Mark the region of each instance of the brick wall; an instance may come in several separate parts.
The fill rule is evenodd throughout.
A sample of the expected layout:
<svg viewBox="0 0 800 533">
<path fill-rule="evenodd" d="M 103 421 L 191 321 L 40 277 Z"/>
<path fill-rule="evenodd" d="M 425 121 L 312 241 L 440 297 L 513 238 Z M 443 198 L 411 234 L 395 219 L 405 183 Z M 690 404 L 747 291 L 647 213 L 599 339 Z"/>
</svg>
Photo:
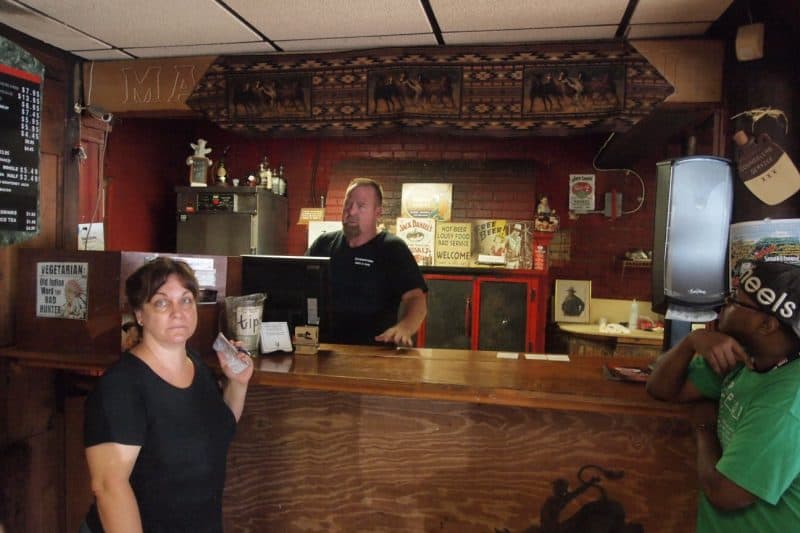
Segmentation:
<svg viewBox="0 0 800 533">
<path fill-rule="evenodd" d="M 347 185 L 354 177 L 370 177 L 381 183 L 384 194 L 382 223 L 392 227 L 401 213 L 402 184 L 407 183 L 453 183 L 452 221 L 456 222 L 482 218 L 531 219 L 536 207 L 535 184 L 535 162 L 529 159 L 521 160 L 479 160 L 363 159 L 344 159 L 335 164 L 329 177 L 326 218 L 332 220 L 340 220 Z"/>
<path fill-rule="evenodd" d="M 185 137 L 170 145 L 183 147 L 183 151 L 169 155 L 181 164 L 190 153 L 189 143 L 200 137 L 206 138 L 213 151 L 209 156 L 216 160 L 225 146 L 230 146 L 226 161 L 230 176 L 242 178 L 255 171 L 263 156 L 268 155 L 271 165 L 283 164 L 288 182 L 289 210 L 289 254 L 302 254 L 307 246 L 307 227 L 296 224 L 301 207 L 317 207 L 323 194 L 328 200 L 327 219 L 339 219 L 343 193 L 351 171 L 356 175 L 360 171 L 352 166 L 390 164 L 402 168 L 412 168 L 421 161 L 442 165 L 442 169 L 472 169 L 473 175 L 459 174 L 454 170 L 443 171 L 441 181 L 448 182 L 455 177 L 454 218 L 531 218 L 540 195 L 547 195 L 551 205 L 560 216 L 562 228 L 570 234 L 570 262 L 550 268 L 551 279 L 591 279 L 594 297 L 650 300 L 650 270 L 626 271 L 623 279 L 620 261 L 626 251 L 638 248 L 648 250 L 652 247 L 655 182 L 655 162 L 668 154 L 648 154 L 636 168 L 645 181 L 645 202 L 639 211 L 613 220 L 598 214 L 584 215 L 572 221 L 567 215 L 569 173 L 595 173 L 597 177 L 597 209 L 603 209 L 603 192 L 614 189 L 624 194 L 623 211 L 632 211 L 636 206 L 642 191 L 638 179 L 624 171 L 596 172 L 591 165 L 606 136 L 539 137 L 504 139 L 413 134 L 351 138 L 301 139 L 245 138 L 220 129 L 204 121 L 196 121 L 193 131 L 184 124 L 174 130 Z M 175 121 L 149 121 L 146 128 L 135 125 L 139 119 L 129 119 L 116 124 L 109 141 L 109 156 L 115 168 L 138 168 L 137 155 L 114 146 L 115 138 L 125 138 L 125 128 L 169 130 Z M 388 180 L 389 203 L 388 216 L 399 208 L 399 187 L 403 180 L 419 180 L 414 175 L 402 174 Z M 174 209 L 159 213 L 143 207 L 141 216 L 154 217 L 165 227 L 175 226 Z M 140 187 L 127 199 L 128 204 L 152 197 L 152 192 Z M 162 176 L 163 180 L 176 184 L 185 184 L 187 171 L 182 167 L 177 176 Z M 513 162 L 515 172 L 503 173 L 502 161 Z M 128 179 L 143 181 L 132 172 Z M 116 241 L 120 249 L 127 249 L 124 242 Z M 424 179 L 439 180 L 432 173 Z"/>
</svg>

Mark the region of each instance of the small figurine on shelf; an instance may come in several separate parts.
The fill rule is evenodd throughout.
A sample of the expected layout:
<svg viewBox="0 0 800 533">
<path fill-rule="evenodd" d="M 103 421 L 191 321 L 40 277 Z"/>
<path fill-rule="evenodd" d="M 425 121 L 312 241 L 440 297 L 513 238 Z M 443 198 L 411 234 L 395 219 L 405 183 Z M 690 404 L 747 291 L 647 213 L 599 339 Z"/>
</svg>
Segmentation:
<svg viewBox="0 0 800 533">
<path fill-rule="evenodd" d="M 536 211 L 536 219 L 539 220 L 545 221 L 549 220 L 550 215 L 552 211 L 547 196 L 542 196 L 537 206 Z"/>
<path fill-rule="evenodd" d="M 536 216 L 534 222 L 534 230 L 537 231 L 553 232 L 557 231 L 559 224 L 559 219 L 555 211 L 550 206 L 547 196 L 542 196 L 536 208 Z"/>
<path fill-rule="evenodd" d="M 196 143 L 190 143 L 190 147 L 194 150 L 194 154 L 186 158 L 186 165 L 190 167 L 190 185 L 194 187 L 203 187 L 207 186 L 207 180 L 208 170 L 211 166 L 213 162 L 210 158 L 206 157 L 212 150 L 206 146 L 207 141 L 204 139 L 198 139 Z"/>
</svg>

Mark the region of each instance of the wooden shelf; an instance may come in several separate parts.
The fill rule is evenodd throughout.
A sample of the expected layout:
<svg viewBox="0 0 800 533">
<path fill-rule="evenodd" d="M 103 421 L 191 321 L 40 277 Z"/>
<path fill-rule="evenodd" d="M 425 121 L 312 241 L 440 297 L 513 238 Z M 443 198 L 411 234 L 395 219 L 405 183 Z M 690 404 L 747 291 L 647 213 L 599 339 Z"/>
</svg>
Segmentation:
<svg viewBox="0 0 800 533">
<path fill-rule="evenodd" d="M 650 269 L 652 266 L 652 260 L 645 261 L 639 260 L 623 260 L 622 263 L 621 278 L 624 279 L 625 271 L 628 269 Z"/>
</svg>

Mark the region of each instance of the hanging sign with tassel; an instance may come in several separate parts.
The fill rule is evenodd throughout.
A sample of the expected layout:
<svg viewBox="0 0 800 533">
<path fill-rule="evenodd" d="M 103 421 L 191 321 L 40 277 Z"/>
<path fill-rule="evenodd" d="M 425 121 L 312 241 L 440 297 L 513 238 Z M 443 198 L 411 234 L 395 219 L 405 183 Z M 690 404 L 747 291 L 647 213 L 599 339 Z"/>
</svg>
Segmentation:
<svg viewBox="0 0 800 533">
<path fill-rule="evenodd" d="M 800 190 L 800 173 L 784 150 L 765 133 L 750 138 L 744 131 L 740 130 L 734 134 L 733 140 L 737 144 L 736 163 L 738 176 L 755 196 L 768 205 L 776 205 L 786 200 Z M 768 108 L 758 108 L 734 115 L 732 119 L 745 115 L 751 118 L 754 126 L 757 121 L 766 116 L 774 118 L 783 118 L 786 123 L 786 129 L 788 133 L 788 123 L 785 116 L 781 110 Z"/>
</svg>

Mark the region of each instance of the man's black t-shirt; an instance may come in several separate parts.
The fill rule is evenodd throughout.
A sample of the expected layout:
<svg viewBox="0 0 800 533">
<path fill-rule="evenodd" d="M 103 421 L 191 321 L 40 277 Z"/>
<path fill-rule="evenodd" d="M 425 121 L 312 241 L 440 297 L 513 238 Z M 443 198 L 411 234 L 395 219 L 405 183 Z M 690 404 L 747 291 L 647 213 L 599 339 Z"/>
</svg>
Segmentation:
<svg viewBox="0 0 800 533">
<path fill-rule="evenodd" d="M 332 289 L 332 325 L 327 341 L 345 344 L 377 344 L 374 338 L 397 322 L 399 304 L 404 293 L 415 288 L 427 291 L 427 287 L 420 271 L 406 244 L 400 238 L 382 231 L 366 244 L 353 248 L 349 247 L 342 231 L 323 233 L 311 246 L 306 255 L 330 258 L 330 274 Z"/>
<path fill-rule="evenodd" d="M 138 503 L 145 533 L 156 532 L 222 532 L 222 499 L 227 451 L 235 431 L 235 417 L 223 400 L 219 387 L 209 368 L 198 357 L 189 354 L 196 370 L 193 381 L 188 388 L 176 388 L 162 379 L 139 358 L 126 352 L 100 379 L 86 402 L 84 441 L 86 447 L 108 442 L 142 446 L 129 479 Z M 87 516 L 87 524 L 93 533 L 103 532 L 95 504 Z"/>
</svg>

